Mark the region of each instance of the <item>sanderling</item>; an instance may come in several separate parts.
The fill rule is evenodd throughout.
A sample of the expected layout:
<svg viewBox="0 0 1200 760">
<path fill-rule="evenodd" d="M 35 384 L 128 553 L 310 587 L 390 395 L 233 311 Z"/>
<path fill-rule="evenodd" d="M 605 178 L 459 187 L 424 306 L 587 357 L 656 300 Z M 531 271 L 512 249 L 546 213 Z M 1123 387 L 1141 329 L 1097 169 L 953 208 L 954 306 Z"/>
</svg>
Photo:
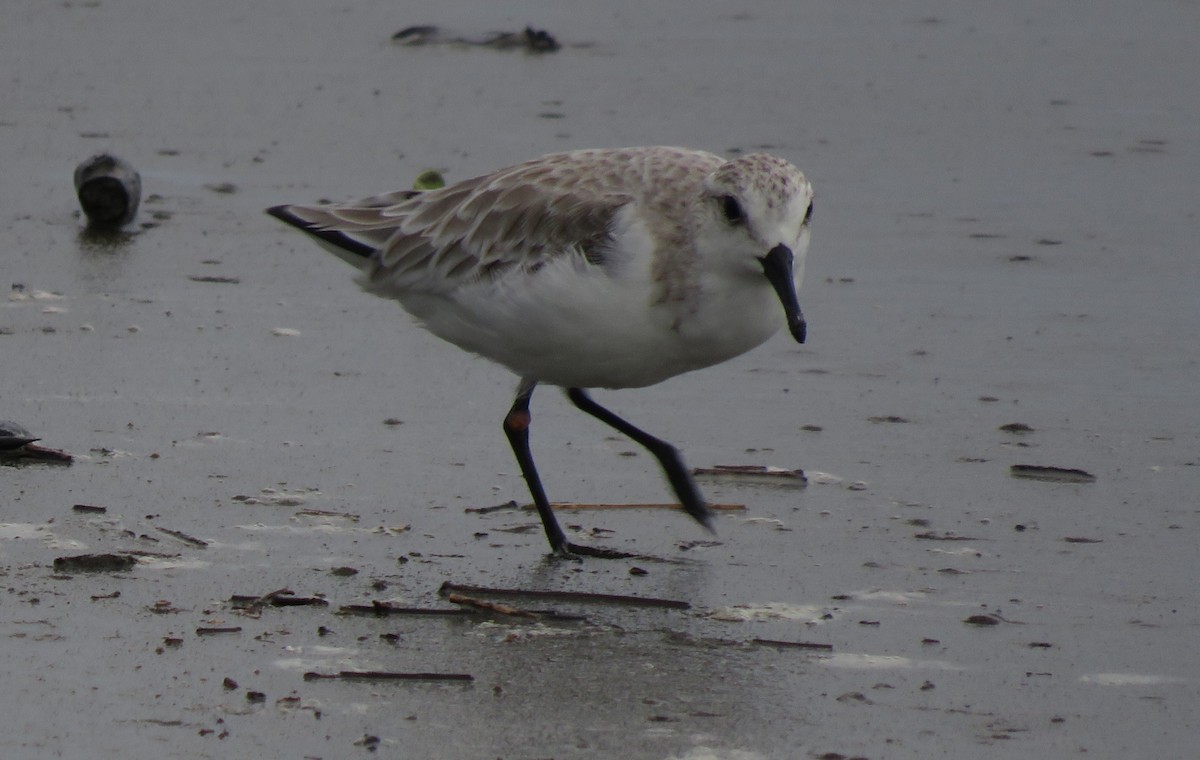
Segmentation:
<svg viewBox="0 0 1200 760">
<path fill-rule="evenodd" d="M 584 389 L 644 387 L 685 372 L 723 362 L 763 343 L 784 324 L 801 344 L 807 331 L 797 298 L 808 241 L 813 193 L 803 173 L 782 158 L 756 152 L 729 160 L 707 152 L 670 147 L 583 150 L 552 154 L 431 191 L 400 191 L 345 204 L 276 206 L 267 213 L 313 236 L 319 243 L 361 270 L 360 284 L 370 293 L 396 300 L 436 336 L 508 368 L 520 378 L 514 402 L 502 424 L 555 554 L 607 554 L 568 542 L 548 503 L 529 448 L 530 397 L 538 382 L 562 386 L 574 405 L 641 444 L 656 457 L 684 510 L 711 530 L 712 516 L 676 448 L 640 429 L 594 401 Z"/>
</svg>

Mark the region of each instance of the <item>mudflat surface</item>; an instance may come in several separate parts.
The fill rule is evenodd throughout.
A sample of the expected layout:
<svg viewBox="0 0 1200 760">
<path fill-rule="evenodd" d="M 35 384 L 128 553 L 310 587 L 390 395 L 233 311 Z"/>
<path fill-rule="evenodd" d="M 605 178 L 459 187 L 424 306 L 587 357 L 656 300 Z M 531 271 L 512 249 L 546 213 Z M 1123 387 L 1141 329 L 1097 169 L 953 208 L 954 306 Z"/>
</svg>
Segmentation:
<svg viewBox="0 0 1200 760">
<path fill-rule="evenodd" d="M 0 35 L 3 64 L 0 351 L 0 418 L 19 421 L 76 463 L 0 468 L 0 669 L 0 753 L 5 757 L 440 757 L 679 759 L 1190 756 L 1198 733 L 1200 407 L 1195 400 L 1200 344 L 1196 200 L 1200 95 L 1193 38 L 1200 10 L 1187 3 L 764 3 L 739 11 L 724 3 L 543 5 L 522 16 L 495 3 L 447 2 L 422 17 L 393 3 L 294 4 L 268 12 L 234 2 L 175 3 L 9 2 Z M 818 191 L 813 243 L 801 298 L 811 329 L 803 348 L 783 335 L 736 361 L 643 390 L 597 394 L 602 402 L 681 447 L 692 465 L 755 464 L 807 470 L 807 489 L 705 479 L 710 499 L 747 508 L 721 513 L 716 541 L 680 514 L 655 509 L 564 513 L 575 539 L 646 555 L 631 561 L 550 562 L 532 513 L 468 510 L 528 498 L 499 428 L 515 383 L 506 373 L 423 334 L 396 306 L 359 293 L 346 266 L 260 212 L 272 203 L 346 198 L 405 187 L 425 168 L 457 179 L 556 149 L 660 143 L 730 152 L 767 148 L 802 167 Z M 534 397 L 534 448 L 553 500 L 597 503 L 666 501 L 654 461 L 544 388 Z M 70 182 L 73 166 L 101 149 L 123 156 L 142 172 L 144 207 L 123 237 L 85 235 Z M 587 598 L 486 597 L 541 617 L 478 611 L 449 616 L 348 614 L 352 604 L 459 610 L 437 591 L 443 584 L 633 596 L 686 602 L 685 607 L 603 603 Z M 389 36 L 410 24 L 438 24 L 453 37 L 544 27 L 564 45 L 548 56 L 454 44 L 399 46 Z M 54 560 L 88 553 L 137 558 L 133 568 L 84 573 Z M 304 679 L 346 671 L 466 675 L 471 681 Z M 1084 470 L 1093 482 L 1014 477 L 1013 465 Z M 327 605 L 273 606 L 282 588 Z"/>
</svg>

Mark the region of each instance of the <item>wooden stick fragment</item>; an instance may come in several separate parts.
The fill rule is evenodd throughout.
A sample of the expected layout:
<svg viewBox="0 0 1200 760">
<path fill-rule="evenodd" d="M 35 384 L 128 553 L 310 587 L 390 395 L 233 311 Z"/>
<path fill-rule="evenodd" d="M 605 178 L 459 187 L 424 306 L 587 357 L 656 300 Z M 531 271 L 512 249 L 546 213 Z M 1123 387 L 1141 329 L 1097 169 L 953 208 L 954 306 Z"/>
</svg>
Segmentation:
<svg viewBox="0 0 1200 760">
<path fill-rule="evenodd" d="M 317 509 L 313 508 L 306 508 L 298 511 L 298 515 L 318 517 L 334 517 L 347 519 L 353 522 L 359 522 L 361 516 L 351 513 Z"/>
<path fill-rule="evenodd" d="M 625 605 L 675 609 L 690 609 L 691 605 L 684 601 L 650 597 L 583 592 L 513 589 L 487 587 L 459 584 L 447 581 L 439 589 L 439 595 L 445 596 L 454 593 L 484 596 L 521 597 L 569 602 L 625 604 Z"/>
<path fill-rule="evenodd" d="M 820 643 L 806 642 L 798 642 L 779 640 L 756 638 L 751 642 L 758 645 L 771 646 L 785 648 L 798 648 L 825 651 L 833 651 L 833 645 Z"/>
<path fill-rule="evenodd" d="M 329 606 L 329 601 L 323 598 L 312 596 L 295 596 L 290 589 L 280 589 L 261 596 L 243 595 L 233 595 L 230 599 L 231 605 L 238 609 L 255 610 L 268 605 L 276 607 L 301 606 Z"/>
<path fill-rule="evenodd" d="M 1013 477 L 1051 482 L 1068 483 L 1093 483 L 1097 480 L 1095 475 L 1081 469 L 1034 465 L 1016 464 L 1010 466 L 1010 475 Z"/>
<path fill-rule="evenodd" d="M 540 617 L 537 613 L 524 610 L 504 604 L 475 598 L 452 592 L 445 597 L 452 603 L 489 612 L 505 615 L 536 619 Z"/>
<path fill-rule="evenodd" d="M 488 514 L 501 511 L 514 510 L 524 508 L 513 499 L 505 503 L 491 506 L 479 507 L 469 507 L 465 509 L 465 513 L 476 514 Z"/>
<path fill-rule="evenodd" d="M 697 477 L 719 479 L 727 479 L 751 483 L 757 483 L 778 485 L 801 486 L 807 485 L 807 477 L 802 469 L 790 469 L 757 465 L 716 465 L 710 468 L 693 468 L 692 473 Z"/>
<path fill-rule="evenodd" d="M 208 542 L 194 537 L 180 531 L 159 526 L 155 526 L 157 530 L 184 542 L 202 548 L 207 548 Z"/>
<path fill-rule="evenodd" d="M 333 674 L 324 674 L 310 671 L 305 673 L 303 677 L 304 681 L 337 679 L 346 680 L 403 680 L 426 681 L 473 681 L 474 677 L 470 674 L 452 673 L 375 671 L 343 671 Z"/>
<path fill-rule="evenodd" d="M 337 615 L 367 615 L 384 617 L 395 615 L 433 616 L 463 616 L 473 614 L 468 610 L 460 608 L 440 609 L 395 606 L 385 602 L 374 602 L 369 605 L 344 605 L 338 608 Z"/>
<path fill-rule="evenodd" d="M 682 510 L 681 504 L 673 503 L 589 503 L 567 502 L 553 502 L 550 507 L 557 510 L 577 511 L 584 510 L 620 510 L 653 509 Z M 714 511 L 746 511 L 746 504 L 711 504 L 707 506 Z"/>
</svg>

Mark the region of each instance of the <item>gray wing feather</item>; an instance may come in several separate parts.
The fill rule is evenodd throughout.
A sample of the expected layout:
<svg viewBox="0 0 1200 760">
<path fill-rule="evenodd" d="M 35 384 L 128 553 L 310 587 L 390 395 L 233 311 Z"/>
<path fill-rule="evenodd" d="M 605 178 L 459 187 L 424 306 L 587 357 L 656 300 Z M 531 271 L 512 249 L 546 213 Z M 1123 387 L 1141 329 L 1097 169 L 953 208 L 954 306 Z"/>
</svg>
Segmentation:
<svg viewBox="0 0 1200 760">
<path fill-rule="evenodd" d="M 512 270 L 536 271 L 553 257 L 576 256 L 582 265 L 604 265 L 616 213 L 625 205 L 637 199 L 652 226 L 667 225 L 667 237 L 679 223 L 680 210 L 642 196 L 649 177 L 689 192 L 698 191 L 702 177 L 724 161 L 713 154 L 674 148 L 638 148 L 577 151 L 550 155 L 433 191 L 401 191 L 340 205 L 275 207 L 272 214 L 318 237 L 322 243 L 346 259 L 365 267 L 368 288 L 397 293 L 409 290 L 447 292 L 470 280 L 494 278 Z"/>
</svg>

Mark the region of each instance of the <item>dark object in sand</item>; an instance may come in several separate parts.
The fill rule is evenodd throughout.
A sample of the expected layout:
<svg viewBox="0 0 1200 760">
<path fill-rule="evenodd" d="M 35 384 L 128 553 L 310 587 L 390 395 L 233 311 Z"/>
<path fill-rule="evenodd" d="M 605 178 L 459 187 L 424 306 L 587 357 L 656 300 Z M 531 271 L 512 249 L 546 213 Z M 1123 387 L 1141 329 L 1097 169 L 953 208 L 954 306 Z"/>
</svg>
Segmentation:
<svg viewBox="0 0 1200 760">
<path fill-rule="evenodd" d="M 1064 483 L 1092 483 L 1096 481 L 1096 476 L 1086 471 L 1080 469 L 1064 468 L 1045 466 L 1016 464 L 1010 467 L 1010 475 L 1019 478 Z"/>
<path fill-rule="evenodd" d="M 677 600 L 616 594 L 490 587 L 461 584 L 446 581 L 439 588 L 438 594 L 445 597 L 453 593 L 481 596 L 519 597 L 566 602 L 612 604 L 673 609 L 690 609 L 691 605 L 686 602 Z"/>
<path fill-rule="evenodd" d="M 296 596 L 288 589 L 280 589 L 261 596 L 235 594 L 230 597 L 230 604 L 237 609 L 253 609 L 267 606 L 280 607 L 303 606 L 329 606 L 329 601 L 323 598 L 312 596 Z"/>
<path fill-rule="evenodd" d="M 435 25 L 415 25 L 404 28 L 392 35 L 392 41 L 408 46 L 418 46 L 449 43 L 493 48 L 503 50 L 516 49 L 520 48 L 532 53 L 556 52 L 562 46 L 549 32 L 527 26 L 522 32 L 493 32 L 478 38 L 451 36 Z"/>
<path fill-rule="evenodd" d="M 138 172 L 124 160 L 109 154 L 99 153 L 78 165 L 74 172 L 74 184 L 80 204 L 91 226 L 98 228 L 116 228 L 128 223 L 136 216 L 141 197 L 141 181 Z"/>
<path fill-rule="evenodd" d="M 61 573 L 106 572 L 123 572 L 131 570 L 136 564 L 136 559 L 132 556 L 116 554 L 86 554 L 73 556 L 59 557 L 54 560 L 53 565 L 55 571 Z"/>
<path fill-rule="evenodd" d="M 694 476 L 748 483 L 793 486 L 806 486 L 808 481 L 803 469 L 790 469 L 757 465 L 719 465 L 709 468 L 693 468 L 692 472 Z"/>
<path fill-rule="evenodd" d="M 332 674 L 326 674 L 310 671 L 302 675 L 305 681 L 332 679 L 370 681 L 398 680 L 415 681 L 473 681 L 474 677 L 469 674 L 453 673 L 413 672 L 379 671 L 342 671 Z"/>
<path fill-rule="evenodd" d="M 756 638 L 751 640 L 751 643 L 762 646 L 767 646 L 781 648 L 793 648 L 823 651 L 833 651 L 833 644 L 821 643 Z"/>
</svg>

